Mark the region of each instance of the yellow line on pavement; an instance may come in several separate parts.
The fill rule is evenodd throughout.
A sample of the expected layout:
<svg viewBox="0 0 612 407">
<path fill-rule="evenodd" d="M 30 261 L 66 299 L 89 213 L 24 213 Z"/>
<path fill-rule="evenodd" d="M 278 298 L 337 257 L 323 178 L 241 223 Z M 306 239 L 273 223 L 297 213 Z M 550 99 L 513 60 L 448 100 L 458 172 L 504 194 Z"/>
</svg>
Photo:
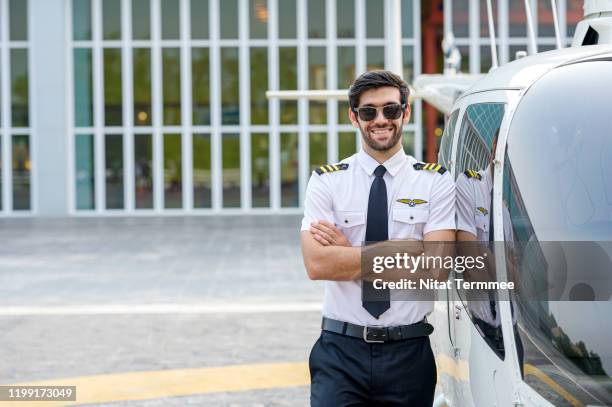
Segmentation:
<svg viewBox="0 0 612 407">
<path fill-rule="evenodd" d="M 297 363 L 275 363 L 240 365 L 204 368 L 122 373 L 78 377 L 27 383 L 20 383 L 14 385 L 59 386 L 76 386 L 77 394 L 77 402 L 44 403 L 45 406 L 71 405 L 152 399 L 222 392 L 234 392 L 261 389 L 306 386 L 311 384 L 307 362 Z M 41 402 L 26 403 L 22 401 L 5 403 L 0 402 L 0 406 L 10 406 L 25 407 L 29 405 L 41 407 Z"/>
</svg>

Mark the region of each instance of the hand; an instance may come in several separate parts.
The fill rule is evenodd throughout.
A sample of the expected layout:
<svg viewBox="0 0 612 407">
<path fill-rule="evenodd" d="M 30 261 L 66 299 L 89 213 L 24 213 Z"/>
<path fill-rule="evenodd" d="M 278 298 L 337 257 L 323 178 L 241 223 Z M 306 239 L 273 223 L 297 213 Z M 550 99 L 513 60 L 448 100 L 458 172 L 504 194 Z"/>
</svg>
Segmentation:
<svg viewBox="0 0 612 407">
<path fill-rule="evenodd" d="M 315 240 L 324 246 L 340 246 L 351 247 L 352 245 L 348 240 L 336 226 L 329 222 L 325 221 L 316 221 L 311 223 L 310 231 L 312 234 Z"/>
</svg>

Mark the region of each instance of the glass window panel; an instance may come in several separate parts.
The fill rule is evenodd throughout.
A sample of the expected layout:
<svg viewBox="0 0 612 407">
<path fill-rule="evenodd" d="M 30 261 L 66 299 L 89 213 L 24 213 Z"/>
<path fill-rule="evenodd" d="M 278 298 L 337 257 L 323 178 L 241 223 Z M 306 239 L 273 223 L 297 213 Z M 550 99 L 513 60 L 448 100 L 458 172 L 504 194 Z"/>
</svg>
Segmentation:
<svg viewBox="0 0 612 407">
<path fill-rule="evenodd" d="M 11 49 L 11 70 L 12 98 L 11 102 L 12 116 L 12 125 L 15 127 L 27 127 L 29 124 L 29 90 L 28 67 L 28 49 Z"/>
<path fill-rule="evenodd" d="M 481 37 L 489 37 L 488 19 L 487 10 L 487 0 L 480 0 L 480 33 Z M 497 6 L 497 2 L 492 0 L 492 12 L 496 33 L 497 35 L 499 30 L 498 26 L 497 15 L 498 17 Z"/>
<path fill-rule="evenodd" d="M 76 210 L 86 210 L 95 208 L 94 167 L 94 148 L 93 135 L 76 135 L 75 146 L 75 166 Z"/>
<path fill-rule="evenodd" d="M 103 38 L 105 40 L 117 40 L 121 38 L 121 0 L 104 0 L 102 3 L 102 16 Z"/>
<path fill-rule="evenodd" d="M 482 73 L 487 73 L 490 69 L 492 66 L 492 59 L 490 46 L 481 46 L 480 52 L 481 56 L 481 60 L 480 61 L 481 65 L 480 69 Z"/>
<path fill-rule="evenodd" d="M 168 209 L 171 208 L 182 208 L 182 167 L 181 134 L 164 134 L 164 207 Z"/>
<path fill-rule="evenodd" d="M 75 126 L 93 126 L 92 77 L 92 59 L 91 49 L 77 48 L 74 51 L 74 96 Z"/>
<path fill-rule="evenodd" d="M 289 125 L 298 123 L 298 107 L 297 101 L 292 101 L 284 100 L 280 102 L 280 123 L 283 124 L 289 124 Z"/>
<path fill-rule="evenodd" d="M 150 0 L 132 0 L 132 21 L 133 39 L 138 40 L 146 40 L 150 39 Z"/>
<path fill-rule="evenodd" d="M 412 46 L 404 46 L 402 49 L 403 71 L 403 78 L 407 83 L 412 83 L 414 76 L 414 51 Z"/>
<path fill-rule="evenodd" d="M 406 154 L 413 156 L 415 155 L 415 133 L 411 131 L 404 131 L 403 134 L 402 140 L 403 148 Z"/>
<path fill-rule="evenodd" d="M 134 149 L 135 203 L 135 208 L 140 209 L 153 209 L 153 187 L 152 134 L 134 134 Z"/>
<path fill-rule="evenodd" d="M 222 135 L 222 175 L 223 197 L 223 208 L 240 207 L 240 187 L 241 183 L 240 174 L 240 135 L 236 133 Z"/>
<path fill-rule="evenodd" d="M 341 124 L 351 124 L 348 111 L 349 109 L 349 102 L 347 101 L 339 101 L 338 104 L 338 123 Z"/>
<path fill-rule="evenodd" d="M 133 52 L 133 68 L 134 114 L 134 125 L 141 126 L 151 125 L 152 108 L 151 102 L 152 98 L 151 93 L 151 51 L 147 48 L 135 48 Z"/>
<path fill-rule="evenodd" d="M 121 49 L 117 48 L 106 48 L 103 53 L 104 63 L 104 92 L 105 114 L 105 125 L 110 126 L 120 126 L 122 123 L 122 82 Z"/>
<path fill-rule="evenodd" d="M 355 0 L 337 0 L 336 6 L 337 30 L 337 38 L 355 38 Z"/>
<path fill-rule="evenodd" d="M 251 134 L 251 160 L 252 170 L 251 174 L 252 184 L 252 207 L 270 207 L 269 156 L 269 146 L 268 133 L 262 134 Z"/>
<path fill-rule="evenodd" d="M 308 13 L 308 38 L 324 38 L 326 34 L 325 27 L 326 15 L 325 11 L 326 9 L 325 0 L 309 0 L 307 13 Z"/>
<path fill-rule="evenodd" d="M 73 0 L 72 5 L 73 40 L 91 40 L 91 0 Z"/>
<path fill-rule="evenodd" d="M 268 15 L 267 0 L 250 0 L 250 38 L 267 38 L 267 29 Z"/>
<path fill-rule="evenodd" d="M 210 86 L 209 63 L 209 48 L 192 48 L 192 112 L 194 125 L 210 125 Z"/>
<path fill-rule="evenodd" d="M 309 73 L 309 89 L 326 89 L 326 51 L 325 47 L 308 47 Z M 326 102 L 309 102 L 309 122 L 312 124 L 325 124 L 327 121 L 327 113 Z"/>
<path fill-rule="evenodd" d="M 298 158 L 298 133 L 282 133 L 280 136 L 280 150 L 281 168 L 280 172 L 281 182 L 281 207 L 299 207 Z"/>
<path fill-rule="evenodd" d="M 458 46 L 461 56 L 461 72 L 468 73 L 470 72 L 470 58 L 469 47 L 467 46 Z"/>
<path fill-rule="evenodd" d="M 509 37 L 527 37 L 526 20 L 526 15 L 525 10 L 524 1 L 509 1 Z"/>
<path fill-rule="evenodd" d="M 309 168 L 310 172 L 319 167 L 323 165 L 327 164 L 327 133 L 310 133 L 309 136 Z"/>
<path fill-rule="evenodd" d="M 327 105 L 325 101 L 313 101 L 309 103 L 309 124 L 327 124 Z"/>
<path fill-rule="evenodd" d="M 161 5 L 162 39 L 180 39 L 179 6 L 179 0 L 161 0 Z"/>
<path fill-rule="evenodd" d="M 10 41 L 27 41 L 28 23 L 27 13 L 28 5 L 28 0 L 9 0 L 9 15 L 10 19 L 9 23 L 10 27 Z"/>
<path fill-rule="evenodd" d="M 456 0 L 452 2 L 453 6 L 452 13 L 453 15 L 453 31 L 456 38 L 469 36 L 469 0 Z"/>
<path fill-rule="evenodd" d="M 370 46 L 366 48 L 367 66 L 367 70 L 384 69 L 384 47 L 374 46 Z"/>
<path fill-rule="evenodd" d="M 123 188 L 124 184 L 123 169 L 124 165 L 123 160 L 123 135 L 119 134 L 109 134 L 105 136 L 105 175 L 106 197 L 106 209 L 120 209 L 124 208 L 124 194 Z"/>
<path fill-rule="evenodd" d="M 13 210 L 31 210 L 30 192 L 31 176 L 31 170 L 30 149 L 29 136 L 25 135 L 17 135 L 12 137 L 12 168 L 13 172 L 12 176 L 13 188 Z"/>
<path fill-rule="evenodd" d="M 181 121 L 181 92 L 180 52 L 179 48 L 164 48 L 162 52 L 163 60 L 163 121 L 164 125 L 180 125 Z"/>
<path fill-rule="evenodd" d="M 340 159 L 341 160 L 348 157 L 352 155 L 357 151 L 356 138 L 355 132 L 338 132 L 338 151 Z"/>
<path fill-rule="evenodd" d="M 250 85 L 251 115 L 251 124 L 268 124 L 268 100 L 265 93 L 268 89 L 268 73 L 267 48 L 260 47 L 258 48 L 251 48 L 250 53 L 251 75 Z"/>
<path fill-rule="evenodd" d="M 281 90 L 297 90 L 297 49 L 293 47 L 280 47 L 279 50 L 280 63 L 279 68 L 279 84 Z"/>
<path fill-rule="evenodd" d="M 287 38 L 292 39 L 296 39 L 296 26 L 297 28 L 296 19 L 296 4 L 295 0 L 283 0 L 278 2 L 279 22 L 278 21 L 279 38 L 283 39 Z"/>
<path fill-rule="evenodd" d="M 366 0 L 366 38 L 384 38 L 384 3 L 379 0 Z"/>
<path fill-rule="evenodd" d="M 238 48 L 221 48 L 221 77 L 222 91 L 221 95 L 222 101 L 222 124 L 239 124 L 240 120 L 239 103 L 239 88 L 238 55 Z"/>
<path fill-rule="evenodd" d="M 538 2 L 538 10 L 537 14 L 538 22 L 538 37 L 555 37 L 554 23 L 551 2 L 549 1 L 542 2 Z"/>
<path fill-rule="evenodd" d="M 338 88 L 342 89 L 350 87 L 355 78 L 355 47 L 348 47 L 342 46 L 338 47 L 337 56 L 337 78 Z"/>
<path fill-rule="evenodd" d="M 193 186 L 194 208 L 210 208 L 212 200 L 211 197 L 212 182 L 211 171 L 211 139 L 209 134 L 193 134 Z"/>
<path fill-rule="evenodd" d="M 297 90 L 297 49 L 293 47 L 279 47 L 279 57 L 280 61 L 279 68 L 279 85 L 281 90 Z M 281 124 L 297 124 L 297 101 L 280 101 L 280 120 Z"/>
<path fill-rule="evenodd" d="M 191 37 L 194 39 L 209 39 L 209 5 L 208 0 L 191 0 L 191 8 L 190 12 L 191 22 Z"/>
<path fill-rule="evenodd" d="M 238 0 L 224 0 L 220 2 L 220 39 L 238 39 Z"/>
<path fill-rule="evenodd" d="M 402 16 L 402 38 L 410 38 L 414 37 L 413 18 L 413 0 L 401 0 Z"/>
</svg>

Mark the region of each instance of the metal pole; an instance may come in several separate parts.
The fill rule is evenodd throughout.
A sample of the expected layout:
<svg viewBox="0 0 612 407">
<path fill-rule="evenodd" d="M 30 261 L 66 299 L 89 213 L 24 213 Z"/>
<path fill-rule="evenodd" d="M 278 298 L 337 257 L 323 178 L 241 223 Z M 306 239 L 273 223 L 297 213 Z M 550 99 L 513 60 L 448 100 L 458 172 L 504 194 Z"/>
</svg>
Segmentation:
<svg viewBox="0 0 612 407">
<path fill-rule="evenodd" d="M 527 26 L 529 42 L 528 44 L 529 54 L 532 55 L 537 53 L 537 49 L 534 31 L 533 23 L 533 19 L 531 11 L 530 0 L 524 0 L 526 16 L 527 20 Z"/>
<path fill-rule="evenodd" d="M 491 43 L 490 45 L 491 49 L 492 63 L 492 69 L 499 67 L 498 60 L 496 43 L 495 30 L 492 9 L 491 0 L 487 0 L 487 14 L 488 18 L 489 34 Z"/>
<path fill-rule="evenodd" d="M 556 4 L 556 0 L 551 0 L 551 8 L 552 8 L 554 24 L 556 41 L 557 45 L 557 49 L 561 49 L 562 47 L 560 32 L 559 27 L 558 12 Z"/>
<path fill-rule="evenodd" d="M 398 75 L 403 77 L 402 45 L 401 6 L 401 0 L 388 0 L 389 12 L 389 41 L 390 52 L 388 54 L 390 58 L 389 65 L 390 70 Z"/>
</svg>

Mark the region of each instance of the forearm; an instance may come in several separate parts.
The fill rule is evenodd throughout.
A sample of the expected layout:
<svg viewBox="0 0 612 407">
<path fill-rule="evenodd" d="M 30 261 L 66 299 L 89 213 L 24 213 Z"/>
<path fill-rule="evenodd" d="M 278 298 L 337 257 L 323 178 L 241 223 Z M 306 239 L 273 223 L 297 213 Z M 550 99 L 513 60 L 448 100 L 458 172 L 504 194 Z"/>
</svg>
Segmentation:
<svg viewBox="0 0 612 407">
<path fill-rule="evenodd" d="M 309 278 L 314 280 L 349 281 L 358 280 L 361 276 L 361 249 L 357 247 L 329 246 L 321 246 L 316 253 L 307 260 L 305 255 L 305 263 L 308 273 Z"/>
</svg>

